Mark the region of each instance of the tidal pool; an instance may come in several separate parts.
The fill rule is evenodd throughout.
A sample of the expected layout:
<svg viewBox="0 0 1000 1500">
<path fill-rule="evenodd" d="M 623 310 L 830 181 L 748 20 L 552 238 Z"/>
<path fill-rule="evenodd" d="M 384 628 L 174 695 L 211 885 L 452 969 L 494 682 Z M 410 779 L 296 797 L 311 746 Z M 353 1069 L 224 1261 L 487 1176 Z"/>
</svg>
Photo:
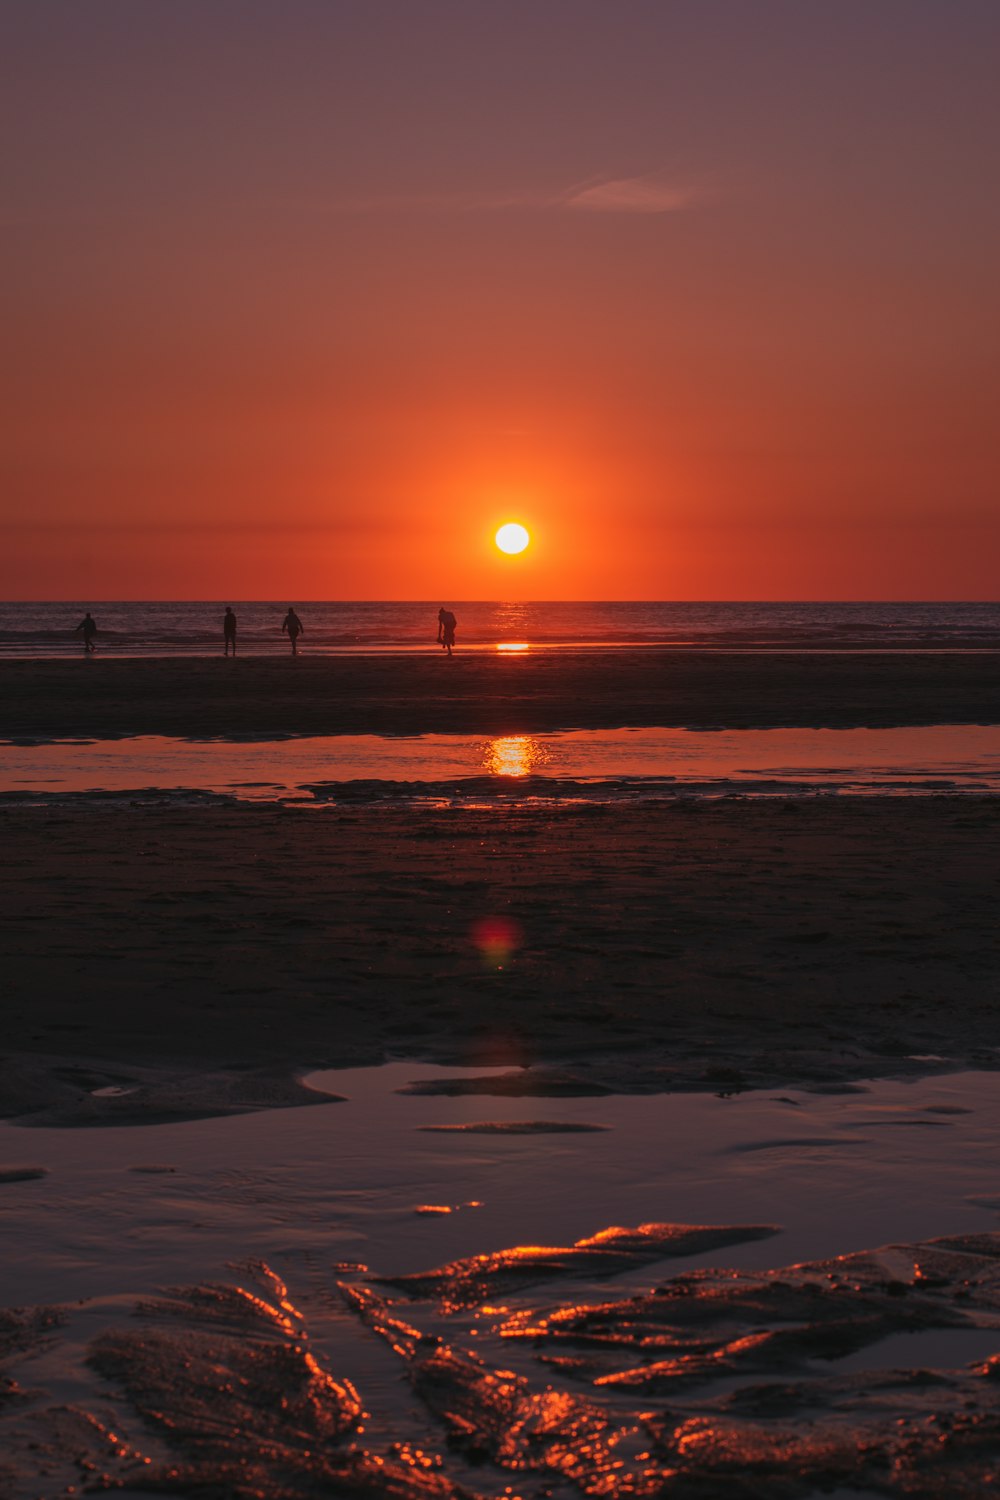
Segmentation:
<svg viewBox="0 0 1000 1500">
<path fill-rule="evenodd" d="M 885 729 L 793 729 L 704 731 L 646 728 L 480 737 L 431 734 L 412 737 L 343 736 L 262 741 L 197 741 L 149 736 L 107 741 L 7 743 L 0 748 L 0 793 L 23 797 L 87 792 L 168 794 L 210 792 L 250 800 L 356 801 L 406 797 L 446 802 L 502 797 L 615 799 L 651 796 L 749 794 L 995 792 L 1000 790 L 1000 726 L 936 725 Z"/>
</svg>

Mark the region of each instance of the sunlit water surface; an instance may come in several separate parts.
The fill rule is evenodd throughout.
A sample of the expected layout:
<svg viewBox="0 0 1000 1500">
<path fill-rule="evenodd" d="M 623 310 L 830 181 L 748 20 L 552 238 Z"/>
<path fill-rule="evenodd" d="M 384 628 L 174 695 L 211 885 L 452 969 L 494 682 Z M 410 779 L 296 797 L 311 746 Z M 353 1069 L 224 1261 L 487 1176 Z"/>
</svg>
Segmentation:
<svg viewBox="0 0 1000 1500">
<path fill-rule="evenodd" d="M 817 650 L 829 651 L 1000 650 L 1000 604 L 971 602 L 613 601 L 514 602 L 450 600 L 458 619 L 459 650 L 493 651 L 508 644 L 543 650 L 596 651 L 624 646 L 728 651 Z M 101 656 L 208 656 L 222 653 L 222 613 L 227 602 L 236 608 L 240 655 L 279 655 L 289 650 L 280 625 L 289 601 L 101 601 L 0 602 L 0 658 L 38 659 L 80 655 L 83 641 L 74 632 L 86 611 L 91 611 L 98 627 L 97 646 Z M 442 601 L 299 601 L 294 604 L 306 630 L 302 644 L 309 654 L 403 654 L 437 651 L 437 615 Z"/>
<path fill-rule="evenodd" d="M 91 792 L 215 792 L 249 800 L 335 801 L 407 796 L 446 802 L 486 797 L 611 799 L 673 794 L 784 794 L 797 791 L 881 792 L 1000 791 L 1000 725 L 935 725 L 879 729 L 786 729 L 703 731 L 646 728 L 480 737 L 449 734 L 402 737 L 356 735 L 249 742 L 183 740 L 152 736 L 100 742 L 24 742 L 0 745 L 0 793 L 25 795 Z"/>
</svg>

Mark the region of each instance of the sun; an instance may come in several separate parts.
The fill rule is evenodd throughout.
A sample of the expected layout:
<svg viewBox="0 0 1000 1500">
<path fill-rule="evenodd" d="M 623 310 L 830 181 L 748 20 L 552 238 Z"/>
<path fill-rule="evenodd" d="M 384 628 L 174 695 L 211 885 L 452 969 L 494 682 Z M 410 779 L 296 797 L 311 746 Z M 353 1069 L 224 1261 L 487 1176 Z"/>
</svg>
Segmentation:
<svg viewBox="0 0 1000 1500">
<path fill-rule="evenodd" d="M 530 542 L 530 536 L 526 528 L 518 523 L 506 523 L 499 528 L 495 536 L 496 545 L 504 553 L 513 555 L 523 552 Z"/>
</svg>

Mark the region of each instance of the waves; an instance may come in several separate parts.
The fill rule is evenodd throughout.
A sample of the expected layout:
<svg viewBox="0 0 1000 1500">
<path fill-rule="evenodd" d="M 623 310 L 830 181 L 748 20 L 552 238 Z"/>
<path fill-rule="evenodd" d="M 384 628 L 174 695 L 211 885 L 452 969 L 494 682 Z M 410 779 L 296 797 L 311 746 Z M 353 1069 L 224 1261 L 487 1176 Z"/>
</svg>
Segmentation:
<svg viewBox="0 0 1000 1500">
<path fill-rule="evenodd" d="M 584 602 L 512 603 L 450 602 L 458 618 L 458 650 L 533 649 L 594 650 L 625 646 L 718 651 L 847 651 L 1000 650 L 1000 603 Z M 207 656 L 222 652 L 222 605 L 207 601 L 0 603 L 0 657 L 28 659 L 82 655 L 82 639 L 73 633 L 88 607 L 98 623 L 98 652 L 129 656 Z M 311 653 L 402 653 L 436 651 L 437 603 L 313 601 L 295 605 L 306 628 L 301 647 Z M 246 655 L 282 654 L 289 648 L 280 626 L 287 604 L 267 601 L 233 602 L 239 622 L 239 649 Z"/>
</svg>

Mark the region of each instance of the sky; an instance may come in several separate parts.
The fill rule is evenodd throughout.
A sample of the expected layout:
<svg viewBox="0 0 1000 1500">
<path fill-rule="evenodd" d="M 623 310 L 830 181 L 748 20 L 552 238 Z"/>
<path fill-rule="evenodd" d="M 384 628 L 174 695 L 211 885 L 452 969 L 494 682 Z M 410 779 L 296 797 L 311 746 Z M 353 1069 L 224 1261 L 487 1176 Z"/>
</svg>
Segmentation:
<svg viewBox="0 0 1000 1500">
<path fill-rule="evenodd" d="M 7 598 L 997 599 L 1000 550 L 1000 194 L 1000 6 L 989 0 L 309 0 L 3 0 L 0 4 L 0 238 L 4 330 L 0 411 L 0 596 Z M 527 526 L 533 542 L 519 558 L 503 557 L 491 537 L 511 519 Z"/>
</svg>

